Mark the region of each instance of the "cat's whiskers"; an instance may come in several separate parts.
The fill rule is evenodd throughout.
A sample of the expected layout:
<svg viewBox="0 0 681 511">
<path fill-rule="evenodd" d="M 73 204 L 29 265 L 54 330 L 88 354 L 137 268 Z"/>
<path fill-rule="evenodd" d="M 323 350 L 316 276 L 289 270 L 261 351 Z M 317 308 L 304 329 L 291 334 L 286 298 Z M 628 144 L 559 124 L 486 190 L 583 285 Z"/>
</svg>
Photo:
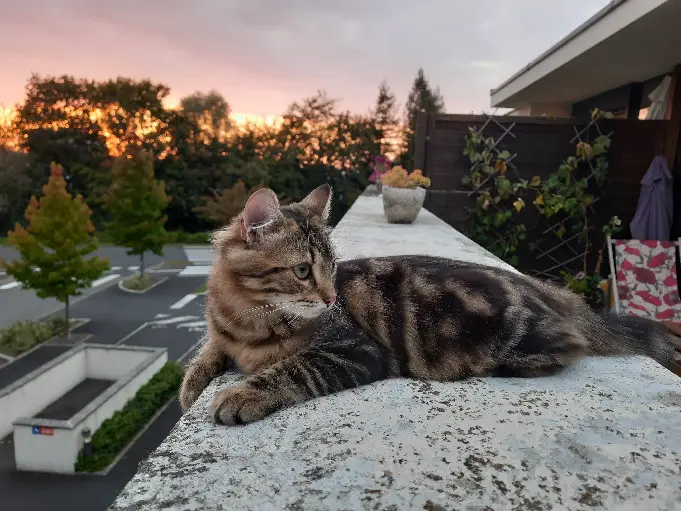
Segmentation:
<svg viewBox="0 0 681 511">
<path fill-rule="evenodd" d="M 295 302 L 290 302 L 288 303 L 282 302 L 284 305 L 278 307 L 274 305 L 270 306 L 265 306 L 255 307 L 247 310 L 253 313 L 249 315 L 245 315 L 245 311 L 239 314 L 229 321 L 226 326 L 229 326 L 239 319 L 256 320 L 262 318 L 267 318 L 271 315 L 282 310 L 285 310 L 295 306 Z M 269 309 L 272 307 L 276 307 L 270 310 L 256 314 L 255 313 L 262 309 Z M 282 304 L 275 304 L 280 305 Z"/>
</svg>

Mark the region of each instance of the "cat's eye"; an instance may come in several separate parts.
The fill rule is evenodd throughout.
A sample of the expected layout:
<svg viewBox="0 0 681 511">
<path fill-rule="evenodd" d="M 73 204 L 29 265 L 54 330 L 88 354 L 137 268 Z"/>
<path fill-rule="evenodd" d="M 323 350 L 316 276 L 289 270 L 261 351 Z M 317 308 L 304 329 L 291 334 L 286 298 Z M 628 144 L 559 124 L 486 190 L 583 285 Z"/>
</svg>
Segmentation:
<svg viewBox="0 0 681 511">
<path fill-rule="evenodd" d="M 307 263 L 302 263 L 293 267 L 293 270 L 296 276 L 297 277 L 302 280 L 307 278 L 310 274 L 310 265 Z"/>
</svg>

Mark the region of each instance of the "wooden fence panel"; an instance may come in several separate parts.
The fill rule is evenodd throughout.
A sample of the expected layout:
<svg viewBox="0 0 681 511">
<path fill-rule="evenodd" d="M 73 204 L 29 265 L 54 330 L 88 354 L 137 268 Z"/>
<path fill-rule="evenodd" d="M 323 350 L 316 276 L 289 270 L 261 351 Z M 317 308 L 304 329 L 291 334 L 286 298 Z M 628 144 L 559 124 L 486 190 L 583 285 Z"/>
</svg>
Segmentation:
<svg viewBox="0 0 681 511">
<path fill-rule="evenodd" d="M 536 175 L 544 179 L 554 172 L 567 157 L 575 153 L 576 133 L 587 125 L 570 118 L 560 118 L 499 116 L 494 118 L 496 122 L 489 122 L 487 116 L 456 115 L 438 115 L 422 113 L 419 119 L 416 136 L 415 167 L 421 168 L 432 181 L 425 204 L 428 209 L 465 234 L 470 228 L 468 209 L 475 199 L 461 183 L 462 178 L 469 173 L 470 162 L 464 154 L 465 138 L 470 126 L 478 130 L 484 126 L 484 136 L 498 138 L 513 124 L 512 132 L 504 137 L 499 147 L 517 155 L 513 161 L 520 177 L 528 180 Z M 655 155 L 666 153 L 670 121 L 649 121 L 611 119 L 598 121 L 603 133 L 612 133 L 612 144 L 609 154 L 611 185 L 596 207 L 596 219 L 599 224 L 617 214 L 625 227 L 621 237 L 629 236 L 628 227 L 636 208 L 640 189 L 640 181 Z M 528 229 L 528 244 L 546 235 L 547 221 L 527 207 L 521 217 Z M 521 270 L 530 272 L 551 265 L 550 261 L 537 261 L 535 252 L 524 246 L 519 252 Z"/>
</svg>

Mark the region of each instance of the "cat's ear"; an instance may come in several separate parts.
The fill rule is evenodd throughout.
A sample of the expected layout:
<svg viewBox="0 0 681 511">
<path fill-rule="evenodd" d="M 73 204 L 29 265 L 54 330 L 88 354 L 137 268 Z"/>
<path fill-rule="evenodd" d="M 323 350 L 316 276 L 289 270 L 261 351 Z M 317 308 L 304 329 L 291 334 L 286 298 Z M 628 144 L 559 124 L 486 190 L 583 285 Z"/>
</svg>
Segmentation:
<svg viewBox="0 0 681 511">
<path fill-rule="evenodd" d="M 330 185 L 325 184 L 318 187 L 309 194 L 299 203 L 309 209 L 314 214 L 321 217 L 326 222 L 330 214 L 332 194 L 332 189 Z"/>
<path fill-rule="evenodd" d="M 253 193 L 248 199 L 244 208 L 243 216 L 242 235 L 246 240 L 250 240 L 252 233 L 260 229 L 263 229 L 276 220 L 283 216 L 280 210 L 280 205 L 277 196 L 272 190 L 265 188 L 261 188 Z"/>
</svg>

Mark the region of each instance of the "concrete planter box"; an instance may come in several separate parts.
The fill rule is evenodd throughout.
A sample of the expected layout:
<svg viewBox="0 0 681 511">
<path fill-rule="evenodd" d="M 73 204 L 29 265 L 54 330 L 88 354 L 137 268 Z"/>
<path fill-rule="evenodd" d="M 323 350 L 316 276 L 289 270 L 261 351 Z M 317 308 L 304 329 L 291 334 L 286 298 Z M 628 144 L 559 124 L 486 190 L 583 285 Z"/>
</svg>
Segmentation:
<svg viewBox="0 0 681 511">
<path fill-rule="evenodd" d="M 163 348 L 82 344 L 62 354 L 6 388 L 0 391 L 0 408 L 3 412 L 0 427 L 7 429 L 8 422 L 13 425 L 15 459 L 17 470 L 65 473 L 75 473 L 74 463 L 83 445 L 83 429 L 88 428 L 93 434 L 106 419 L 122 408 L 134 395 L 167 361 L 167 350 Z"/>
<path fill-rule="evenodd" d="M 426 195 L 426 190 L 420 187 L 414 188 L 395 188 L 383 185 L 382 190 L 383 205 L 385 214 L 389 223 L 407 224 L 412 223 L 417 217 L 423 206 Z"/>
</svg>

